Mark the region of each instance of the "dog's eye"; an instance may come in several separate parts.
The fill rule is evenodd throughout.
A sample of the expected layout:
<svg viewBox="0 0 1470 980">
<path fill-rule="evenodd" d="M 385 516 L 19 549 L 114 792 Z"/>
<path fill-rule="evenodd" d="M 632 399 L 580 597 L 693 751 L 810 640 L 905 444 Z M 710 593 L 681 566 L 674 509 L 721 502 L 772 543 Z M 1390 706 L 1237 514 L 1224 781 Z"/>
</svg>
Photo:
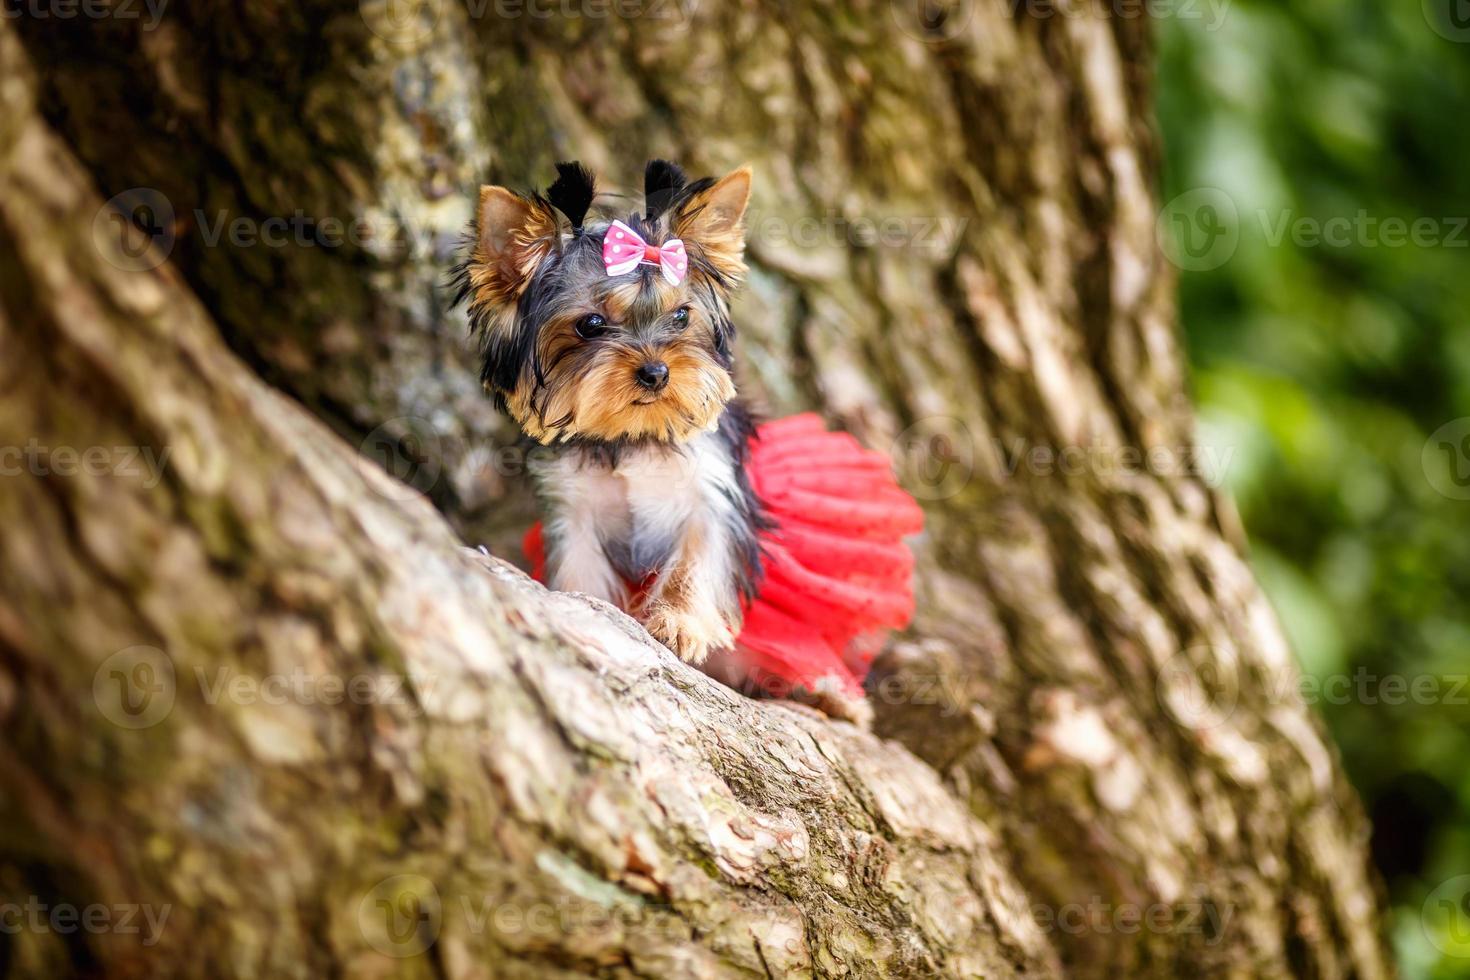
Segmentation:
<svg viewBox="0 0 1470 980">
<path fill-rule="evenodd" d="M 599 314 L 588 314 L 576 322 L 575 329 L 578 336 L 584 339 L 591 339 L 605 335 L 608 331 L 605 319 Z"/>
<path fill-rule="evenodd" d="M 673 322 L 678 326 L 682 327 L 687 326 L 690 318 L 690 308 L 686 306 L 676 310 L 673 315 Z"/>
</svg>

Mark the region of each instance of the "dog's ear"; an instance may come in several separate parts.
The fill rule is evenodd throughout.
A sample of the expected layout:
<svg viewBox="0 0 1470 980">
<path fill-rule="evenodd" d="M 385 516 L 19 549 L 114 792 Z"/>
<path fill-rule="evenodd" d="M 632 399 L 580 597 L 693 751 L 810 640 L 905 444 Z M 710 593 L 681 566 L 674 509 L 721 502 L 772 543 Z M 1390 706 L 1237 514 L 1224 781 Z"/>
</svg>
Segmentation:
<svg viewBox="0 0 1470 980">
<path fill-rule="evenodd" d="M 475 300 L 493 308 L 514 303 L 524 291 L 538 267 L 558 241 L 558 227 L 555 215 L 548 202 L 539 198 L 527 198 L 499 186 L 487 185 L 480 189 L 471 259 L 468 270 Z"/>
<path fill-rule="evenodd" d="M 673 236 L 697 247 L 699 253 L 724 277 L 737 280 L 745 271 L 743 257 L 745 241 L 743 219 L 750 195 L 751 171 L 748 166 L 743 166 L 717 181 L 702 181 L 690 187 L 691 192 L 681 204 L 673 223 Z"/>
</svg>

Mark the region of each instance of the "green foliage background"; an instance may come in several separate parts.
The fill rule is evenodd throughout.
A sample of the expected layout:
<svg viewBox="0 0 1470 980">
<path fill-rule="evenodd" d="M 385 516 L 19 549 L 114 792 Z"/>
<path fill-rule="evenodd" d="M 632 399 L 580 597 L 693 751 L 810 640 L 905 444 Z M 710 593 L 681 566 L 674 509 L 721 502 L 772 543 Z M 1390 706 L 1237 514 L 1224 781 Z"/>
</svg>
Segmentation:
<svg viewBox="0 0 1470 980">
<path fill-rule="evenodd" d="M 1375 824 L 1374 852 L 1393 908 L 1392 937 L 1406 977 L 1470 977 L 1470 878 L 1434 889 L 1470 871 L 1470 618 L 1470 501 L 1438 491 L 1470 476 L 1469 421 L 1430 443 L 1432 433 L 1470 414 L 1470 74 L 1470 3 L 1465 0 L 1285 0 L 1172 0 L 1160 10 L 1159 110 L 1166 154 L 1166 177 L 1161 236 L 1197 236 L 1181 258 L 1181 304 L 1204 443 L 1215 447 L 1251 537 L 1254 564 L 1315 684 L 1308 688 L 1332 731 Z M 1446 918 L 1421 914 L 1431 893 L 1460 902 Z M 1418 242 L 1399 230 L 1422 218 Z M 1202 187 L 1212 210 L 1190 209 Z"/>
</svg>

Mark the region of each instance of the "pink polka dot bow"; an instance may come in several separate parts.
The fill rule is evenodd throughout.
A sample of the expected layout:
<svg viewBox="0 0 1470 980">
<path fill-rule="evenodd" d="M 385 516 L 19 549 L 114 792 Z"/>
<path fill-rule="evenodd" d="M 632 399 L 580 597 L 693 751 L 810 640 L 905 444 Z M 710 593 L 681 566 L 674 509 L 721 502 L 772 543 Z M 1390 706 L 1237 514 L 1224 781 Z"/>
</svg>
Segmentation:
<svg viewBox="0 0 1470 980">
<path fill-rule="evenodd" d="M 687 259 L 684 243 L 679 239 L 670 239 L 661 246 L 650 245 L 636 232 L 621 221 L 614 221 L 608 228 L 604 238 L 602 256 L 608 276 L 616 276 L 628 273 L 642 263 L 659 267 L 665 279 L 672 285 L 678 285 L 686 275 Z"/>
</svg>

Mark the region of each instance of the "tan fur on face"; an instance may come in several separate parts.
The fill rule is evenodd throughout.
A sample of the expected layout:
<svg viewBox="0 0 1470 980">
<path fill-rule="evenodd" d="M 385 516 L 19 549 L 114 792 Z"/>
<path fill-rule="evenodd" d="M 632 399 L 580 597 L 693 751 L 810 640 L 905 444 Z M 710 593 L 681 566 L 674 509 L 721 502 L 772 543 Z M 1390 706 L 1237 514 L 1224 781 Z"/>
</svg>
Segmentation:
<svg viewBox="0 0 1470 980">
<path fill-rule="evenodd" d="M 728 374 L 692 343 L 676 344 L 659 352 L 669 369 L 669 383 L 651 404 L 637 404 L 650 395 L 634 381 L 634 372 L 648 358 L 640 352 L 621 353 L 593 372 L 580 387 L 576 417 L 578 432 L 599 438 L 644 437 L 680 443 L 698 432 L 713 428 L 727 401 L 734 395 L 734 386 Z"/>
<path fill-rule="evenodd" d="M 692 321 L 685 331 L 658 345 L 641 344 L 630 336 L 617 334 L 590 341 L 576 335 L 576 314 L 543 328 L 539 341 L 541 362 L 546 366 L 545 387 L 534 387 L 527 378 L 506 400 L 512 414 L 527 434 L 542 443 L 581 436 L 605 440 L 645 438 L 677 444 L 716 426 L 725 405 L 736 393 L 732 377 L 713 357 L 710 326 L 691 311 Z M 639 385 L 634 377 L 639 367 L 650 359 L 662 360 L 669 369 L 668 385 L 655 395 Z M 621 297 L 631 303 L 635 298 L 621 287 L 605 299 L 610 315 Z"/>
<path fill-rule="evenodd" d="M 750 191 L 750 169 L 743 167 L 698 192 L 642 230 L 648 241 L 657 245 L 676 235 L 683 239 L 691 257 L 688 277 L 674 285 L 648 265 L 616 277 L 603 277 L 600 257 L 590 249 L 604 232 L 596 227 L 560 238 L 558 220 L 543 200 L 518 196 L 500 187 L 482 187 L 474 260 L 467 269 L 475 308 L 488 325 L 486 381 L 528 435 L 543 443 L 578 438 L 606 440 L 643 439 L 679 444 L 716 426 L 722 410 L 736 392 L 728 368 L 728 290 L 744 274 L 742 222 Z M 655 358 L 669 366 L 669 384 L 654 398 L 635 381 L 637 368 Z M 577 322 L 594 313 L 606 320 L 607 336 L 583 338 L 577 334 Z M 673 330 L 671 314 L 681 306 L 689 306 L 692 319 L 684 331 Z M 527 289 L 541 268 L 547 268 L 546 291 L 526 296 Z M 514 382 L 508 376 L 508 353 L 516 357 Z M 524 354 L 527 342 L 534 344 L 534 356 Z M 557 262 L 545 264 L 555 250 Z"/>
</svg>

